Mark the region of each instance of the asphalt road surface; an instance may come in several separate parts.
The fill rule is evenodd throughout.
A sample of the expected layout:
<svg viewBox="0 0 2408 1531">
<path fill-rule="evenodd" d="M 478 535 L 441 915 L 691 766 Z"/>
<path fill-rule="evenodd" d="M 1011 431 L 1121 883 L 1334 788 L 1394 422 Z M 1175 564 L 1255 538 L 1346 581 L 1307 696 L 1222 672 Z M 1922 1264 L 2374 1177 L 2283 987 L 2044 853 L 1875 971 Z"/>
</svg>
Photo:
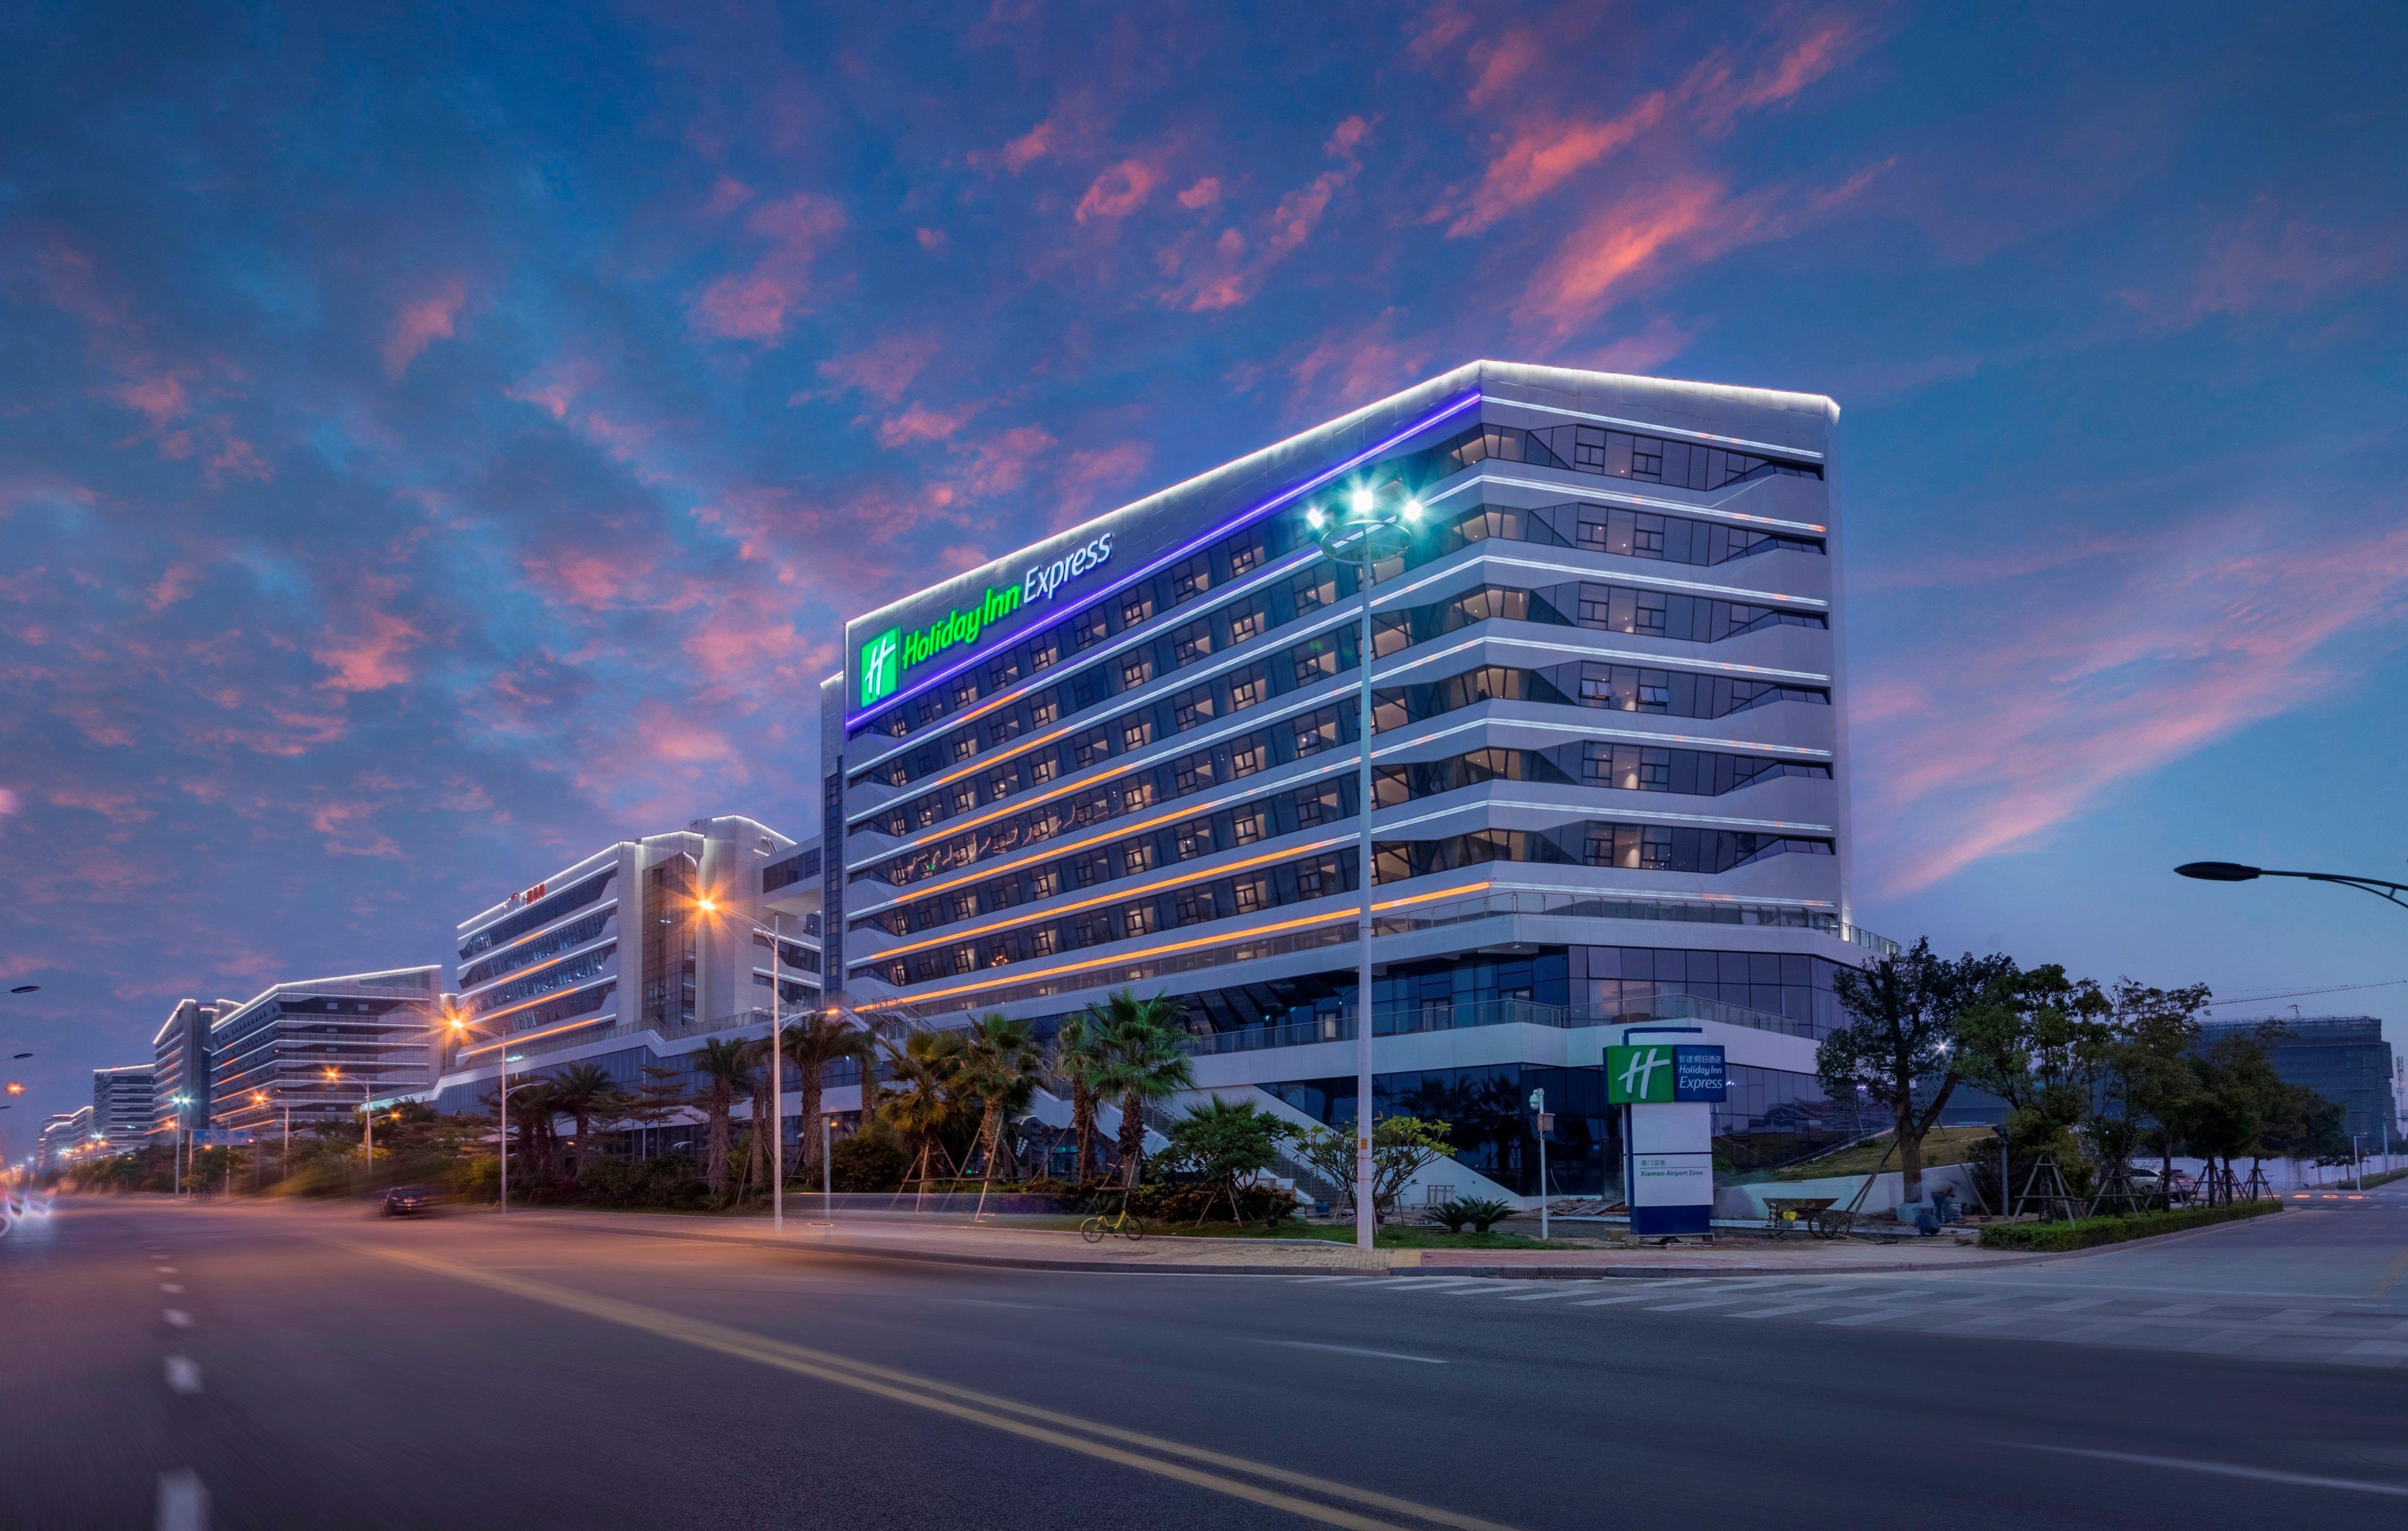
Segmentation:
<svg viewBox="0 0 2408 1531">
<path fill-rule="evenodd" d="M 70 1200 L 0 1235 L 0 1525 L 10 1527 L 1633 1527 L 1679 1523 L 1728 1527 L 2401 1527 L 2408 1514 L 2408 1187 L 2365 1199 L 2095 1256 L 1958 1275 L 1660 1282 L 1073 1274 L 939 1268 L 489 1214 L 388 1223 L 351 1209 Z"/>
</svg>

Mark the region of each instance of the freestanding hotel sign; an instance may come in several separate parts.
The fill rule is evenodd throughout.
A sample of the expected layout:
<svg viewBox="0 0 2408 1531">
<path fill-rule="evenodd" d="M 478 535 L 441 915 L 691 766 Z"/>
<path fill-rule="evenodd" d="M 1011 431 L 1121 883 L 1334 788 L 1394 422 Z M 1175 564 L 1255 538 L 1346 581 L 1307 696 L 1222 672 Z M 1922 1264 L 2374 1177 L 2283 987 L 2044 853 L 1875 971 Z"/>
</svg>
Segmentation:
<svg viewBox="0 0 2408 1531">
<path fill-rule="evenodd" d="M 1622 1043 L 1607 1046 L 1604 1060 L 1609 1104 L 1625 1108 L 1625 1190 L 1634 1237 L 1703 1235 L 1710 1231 L 1713 1202 L 1712 1109 L 1727 1094 L 1725 1053 L 1722 1047 L 1677 1041 L 1673 1037 L 1702 1036 L 1697 1027 L 1624 1027 Z"/>
</svg>

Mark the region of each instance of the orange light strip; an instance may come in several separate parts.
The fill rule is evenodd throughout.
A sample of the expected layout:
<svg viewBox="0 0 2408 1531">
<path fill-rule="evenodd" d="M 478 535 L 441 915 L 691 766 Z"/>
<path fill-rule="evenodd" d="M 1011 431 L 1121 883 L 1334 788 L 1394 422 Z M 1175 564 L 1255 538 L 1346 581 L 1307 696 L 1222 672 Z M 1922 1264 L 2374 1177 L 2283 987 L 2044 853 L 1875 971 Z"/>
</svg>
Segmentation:
<svg viewBox="0 0 2408 1531">
<path fill-rule="evenodd" d="M 472 1047 L 464 1047 L 457 1056 L 466 1057 L 473 1053 L 509 1045 L 517 1045 L 614 1020 L 616 1016 L 604 1016 L 568 1022 L 545 1029 L 510 1036 L 499 1040 L 484 1042 Z"/>
<path fill-rule="evenodd" d="M 1097 958 L 1010 975 L 1009 981 L 1023 982 L 1098 966 L 1106 966 L 1202 947 L 1230 943 L 1360 916 L 1359 909 L 1305 917 Z M 1004 980 L 993 979 L 855 1007 L 863 1011 L 914 1005 L 996 985 Z M 1492 884 L 1483 882 L 1438 890 L 1373 905 L 1374 913 L 1439 899 L 1459 897 L 1486 891 Z"/>
<path fill-rule="evenodd" d="M 1355 842 L 1357 835 L 1351 834 L 1284 849 L 1212 868 L 1163 878 L 1150 883 L 1123 887 L 1076 902 L 1039 912 L 1008 916 L 984 925 L 968 926 L 904 946 L 892 948 L 868 955 L 867 960 L 877 961 L 1023 924 L 1032 924 L 1088 909 L 1191 882 L 1208 881 L 1227 874 L 1299 856 L 1332 846 Z"/>
</svg>

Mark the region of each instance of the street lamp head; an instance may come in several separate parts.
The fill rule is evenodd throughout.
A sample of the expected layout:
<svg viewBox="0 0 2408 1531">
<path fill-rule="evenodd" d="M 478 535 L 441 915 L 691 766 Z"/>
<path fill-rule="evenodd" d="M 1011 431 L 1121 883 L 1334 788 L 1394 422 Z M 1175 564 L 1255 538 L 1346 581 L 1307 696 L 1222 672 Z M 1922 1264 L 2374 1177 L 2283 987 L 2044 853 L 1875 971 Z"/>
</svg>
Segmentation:
<svg viewBox="0 0 2408 1531">
<path fill-rule="evenodd" d="M 1326 513 L 1318 506 L 1308 508 L 1306 518 L 1308 526 L 1316 532 L 1323 528 L 1326 521 Z"/>
<path fill-rule="evenodd" d="M 34 993 L 39 991 L 40 985 L 36 984 L 21 984 L 11 988 L 10 993 L 20 994 Z"/>
<path fill-rule="evenodd" d="M 1372 491 L 1367 487 L 1358 487 L 1350 493 L 1349 508 L 1355 516 L 1365 516 L 1369 514 L 1375 502 Z"/>
<path fill-rule="evenodd" d="M 2238 882 L 2255 880 L 2260 877 L 2261 869 L 2255 866 L 2226 862 L 2205 861 L 2181 865 L 2174 869 L 2177 875 L 2195 880 L 2226 882 Z"/>
<path fill-rule="evenodd" d="M 722 907 L 714 897 L 707 894 L 696 898 L 696 908 L 705 914 L 717 914 Z"/>
</svg>

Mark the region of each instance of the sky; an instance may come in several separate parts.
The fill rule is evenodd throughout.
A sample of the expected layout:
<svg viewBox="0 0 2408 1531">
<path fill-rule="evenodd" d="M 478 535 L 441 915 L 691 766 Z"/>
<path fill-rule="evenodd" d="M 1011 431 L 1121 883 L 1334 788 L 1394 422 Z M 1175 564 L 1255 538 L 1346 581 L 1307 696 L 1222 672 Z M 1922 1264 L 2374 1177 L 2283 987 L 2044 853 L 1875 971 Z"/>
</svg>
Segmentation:
<svg viewBox="0 0 2408 1531">
<path fill-rule="evenodd" d="M 61 6 L 0 12 L 0 1050 L 28 1091 L 0 1121 L 0 1152 L 22 1154 L 42 1113 L 88 1102 L 90 1067 L 139 1060 L 176 998 L 247 997 L 276 980 L 441 960 L 457 921 L 610 841 L 738 811 L 797 834 L 813 812 L 816 698 L 844 617 L 1473 358 L 1521 360 L 1828 393 L 1838 401 L 1859 923 L 1894 937 L 2243 995 L 2408 979 L 2408 914 L 2345 889 L 2180 882 L 2167 868 L 2203 856 L 2408 878 L 2400 810 L 2408 608 L 2402 365 L 2408 303 L 2408 13 L 2396 7 L 1364 6 L 930 7 Z M 2408 1015 L 2408 984 L 2300 998 L 2306 1012 Z"/>
</svg>

